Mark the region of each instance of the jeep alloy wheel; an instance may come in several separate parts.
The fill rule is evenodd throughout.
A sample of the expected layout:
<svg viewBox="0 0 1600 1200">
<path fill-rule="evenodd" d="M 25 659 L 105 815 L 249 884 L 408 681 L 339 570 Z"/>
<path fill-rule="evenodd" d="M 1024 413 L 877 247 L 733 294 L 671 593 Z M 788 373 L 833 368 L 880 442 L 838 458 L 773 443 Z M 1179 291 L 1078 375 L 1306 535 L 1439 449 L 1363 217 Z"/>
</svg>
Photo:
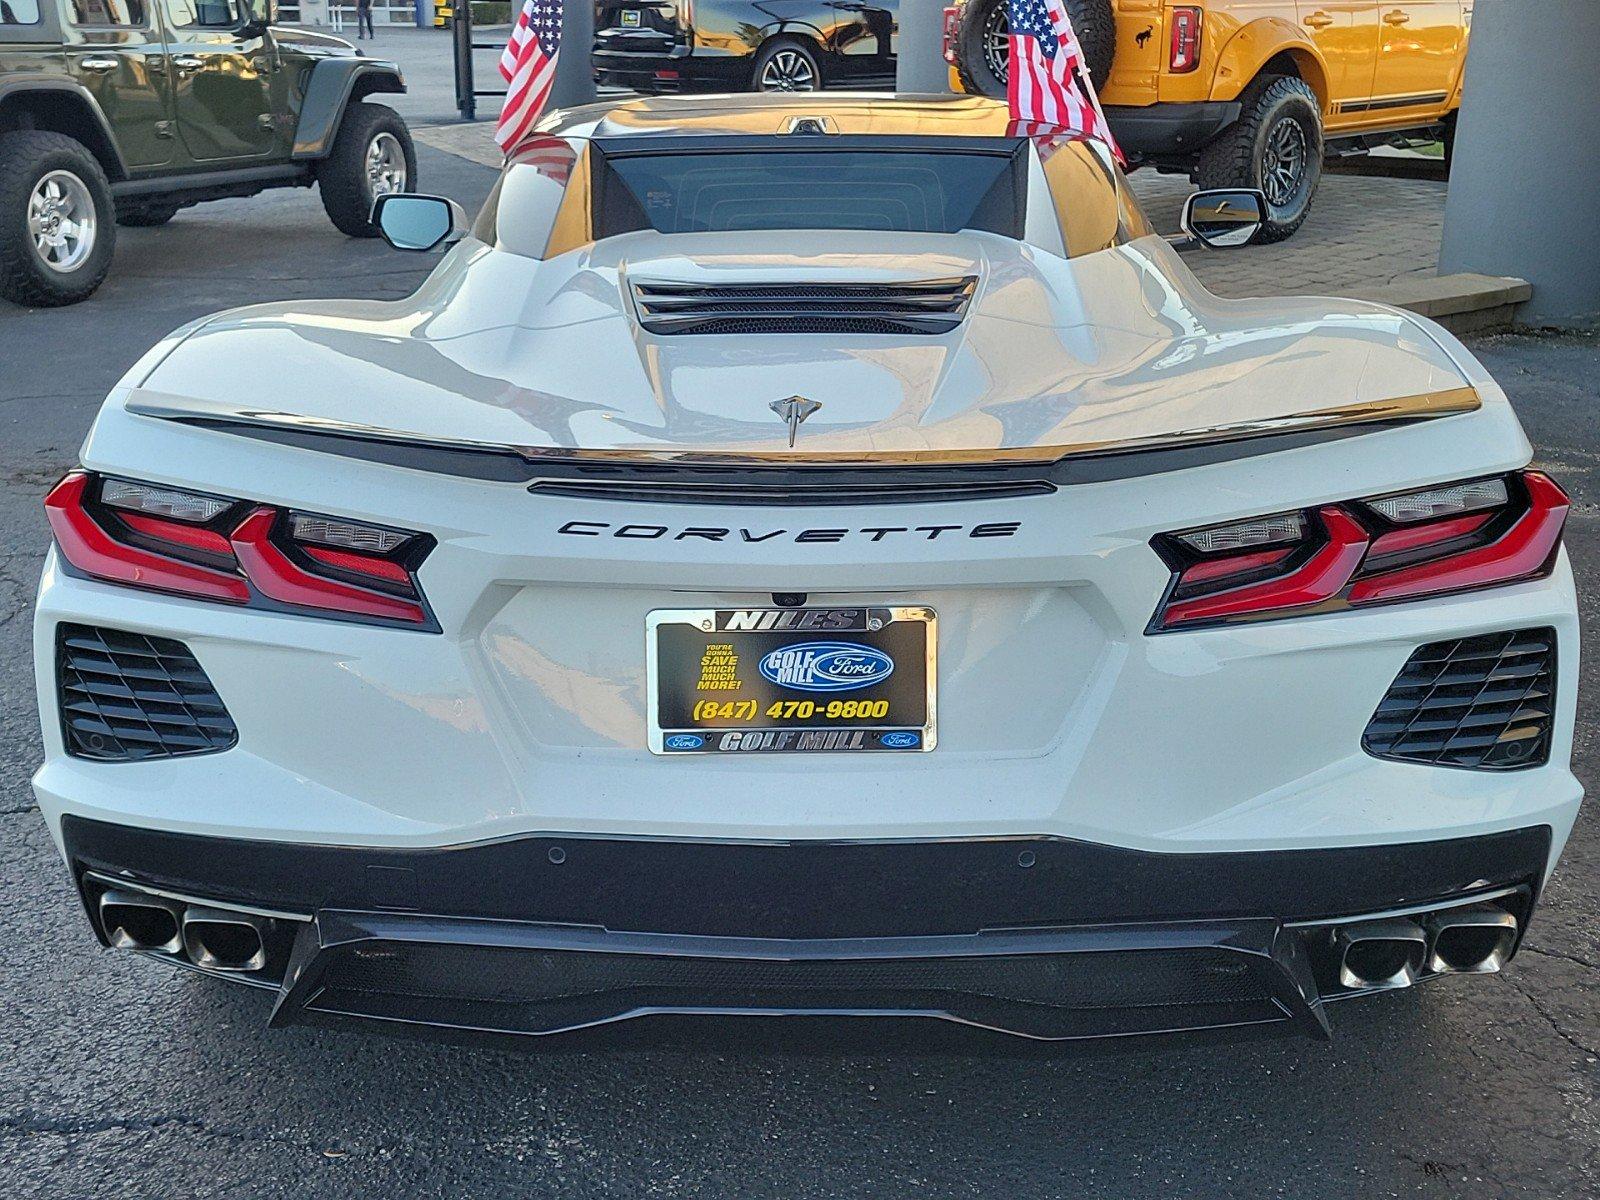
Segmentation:
<svg viewBox="0 0 1600 1200">
<path fill-rule="evenodd" d="M 115 242 L 115 203 L 101 166 L 83 144 L 58 132 L 23 130 L 0 134 L 0 297 L 25 306 L 55 306 L 77 303 L 92 294 L 108 273 Z"/>
<path fill-rule="evenodd" d="M 317 165 L 317 180 L 325 210 L 335 227 L 351 237 L 375 237 L 378 231 L 369 221 L 374 201 L 382 196 L 415 190 L 418 176 L 414 148 L 407 128 L 398 113 L 388 107 L 368 101 L 351 104 L 344 115 L 329 155 Z"/>
<path fill-rule="evenodd" d="M 382 131 L 377 134 L 369 144 L 366 155 L 367 176 L 370 194 L 373 200 L 383 195 L 405 192 L 407 182 L 407 167 L 403 148 L 397 138 L 390 132 Z"/>
<path fill-rule="evenodd" d="M 54 170 L 45 175 L 35 187 L 29 201 L 27 219 L 36 254 L 43 265 L 62 274 L 77 270 L 93 252 L 97 230 L 95 207 L 87 187 L 81 179 L 68 170 Z"/>
</svg>

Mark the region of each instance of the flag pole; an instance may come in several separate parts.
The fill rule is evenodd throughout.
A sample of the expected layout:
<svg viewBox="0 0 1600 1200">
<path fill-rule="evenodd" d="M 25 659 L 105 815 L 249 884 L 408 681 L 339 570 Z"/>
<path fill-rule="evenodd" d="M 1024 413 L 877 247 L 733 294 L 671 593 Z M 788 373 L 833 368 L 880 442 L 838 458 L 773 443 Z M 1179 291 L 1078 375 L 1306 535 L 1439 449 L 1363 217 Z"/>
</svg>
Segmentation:
<svg viewBox="0 0 1600 1200">
<path fill-rule="evenodd" d="M 593 80 L 592 51 L 594 36 L 594 0 L 566 0 L 563 6 L 561 44 L 562 51 L 557 59 L 556 72 L 547 108 L 567 108 L 592 102 L 597 98 Z"/>
</svg>

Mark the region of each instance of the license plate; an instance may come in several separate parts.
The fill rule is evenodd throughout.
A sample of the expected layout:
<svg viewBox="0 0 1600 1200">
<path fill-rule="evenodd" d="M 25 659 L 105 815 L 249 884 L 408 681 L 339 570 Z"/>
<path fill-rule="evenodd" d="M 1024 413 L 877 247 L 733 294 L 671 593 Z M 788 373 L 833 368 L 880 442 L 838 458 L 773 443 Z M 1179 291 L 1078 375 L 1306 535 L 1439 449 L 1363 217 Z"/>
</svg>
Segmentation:
<svg viewBox="0 0 1600 1200">
<path fill-rule="evenodd" d="M 641 28 L 642 14 L 640 10 L 621 10 L 621 28 Z"/>
<path fill-rule="evenodd" d="M 936 738 L 936 615 L 930 608 L 910 607 L 656 610 L 647 617 L 649 749 L 662 755 L 750 752 L 922 752 L 934 749 Z"/>
</svg>

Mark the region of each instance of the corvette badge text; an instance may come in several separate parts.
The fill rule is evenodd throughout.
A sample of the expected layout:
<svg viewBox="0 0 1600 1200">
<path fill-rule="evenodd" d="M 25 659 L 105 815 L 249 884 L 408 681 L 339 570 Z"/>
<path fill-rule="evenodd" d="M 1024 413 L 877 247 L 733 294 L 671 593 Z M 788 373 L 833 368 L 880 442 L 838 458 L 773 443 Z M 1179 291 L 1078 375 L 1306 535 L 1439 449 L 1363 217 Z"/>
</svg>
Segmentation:
<svg viewBox="0 0 1600 1200">
<path fill-rule="evenodd" d="M 932 541 L 944 536 L 975 538 L 1012 537 L 1019 531 L 1021 522 L 991 522 L 970 526 L 957 524 L 910 527 L 823 527 L 792 530 L 785 528 L 676 527 L 639 523 L 618 525 L 595 521 L 568 521 L 556 530 L 561 535 L 644 540 L 704 540 L 714 542 L 762 543 L 772 541 L 833 544 L 860 537 L 875 542 L 907 536 Z"/>
</svg>

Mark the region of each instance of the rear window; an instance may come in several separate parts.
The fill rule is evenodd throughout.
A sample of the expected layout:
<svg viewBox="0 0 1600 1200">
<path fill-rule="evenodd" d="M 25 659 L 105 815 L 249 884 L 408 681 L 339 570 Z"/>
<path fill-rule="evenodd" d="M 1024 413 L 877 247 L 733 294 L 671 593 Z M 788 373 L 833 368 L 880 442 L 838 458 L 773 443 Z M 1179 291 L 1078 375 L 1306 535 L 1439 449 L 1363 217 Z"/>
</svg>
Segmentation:
<svg viewBox="0 0 1600 1200">
<path fill-rule="evenodd" d="M 823 149 L 716 152 L 631 153 L 606 157 L 596 208 L 598 238 L 647 228 L 663 233 L 791 229 L 833 229 L 870 231 L 953 233 L 967 228 L 1021 237 L 1024 180 L 1017 155 L 1008 147 L 993 153 Z"/>
</svg>

